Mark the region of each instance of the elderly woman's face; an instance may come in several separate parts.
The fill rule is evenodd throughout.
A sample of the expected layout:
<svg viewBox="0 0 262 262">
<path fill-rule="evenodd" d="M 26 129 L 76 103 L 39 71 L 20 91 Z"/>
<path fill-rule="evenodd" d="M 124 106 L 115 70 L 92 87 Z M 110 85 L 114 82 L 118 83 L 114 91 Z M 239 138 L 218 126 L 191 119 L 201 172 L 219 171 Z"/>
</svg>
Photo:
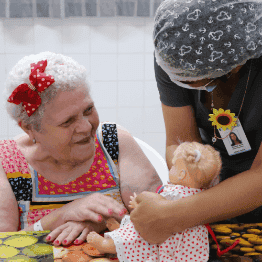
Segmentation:
<svg viewBox="0 0 262 262">
<path fill-rule="evenodd" d="M 42 147 L 49 152 L 49 154 L 56 159 L 80 162 L 88 161 L 95 153 L 95 136 L 97 128 L 99 124 L 99 118 L 93 100 L 89 95 L 85 87 L 81 87 L 71 91 L 58 93 L 55 99 L 50 103 L 52 104 L 46 106 L 45 114 L 42 121 L 42 125 L 43 133 L 37 133 L 36 140 L 40 142 Z"/>
</svg>

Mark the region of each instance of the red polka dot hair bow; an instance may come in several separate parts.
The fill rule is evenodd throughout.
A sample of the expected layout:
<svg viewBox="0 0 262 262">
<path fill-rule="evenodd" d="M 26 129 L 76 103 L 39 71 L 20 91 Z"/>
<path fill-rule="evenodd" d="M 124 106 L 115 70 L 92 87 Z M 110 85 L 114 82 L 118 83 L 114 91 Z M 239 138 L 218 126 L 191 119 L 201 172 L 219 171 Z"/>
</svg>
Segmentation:
<svg viewBox="0 0 262 262">
<path fill-rule="evenodd" d="M 55 82 L 54 77 L 50 75 L 46 75 L 44 72 L 47 65 L 47 60 L 42 60 L 44 61 L 40 61 L 36 64 L 32 63 L 31 66 L 31 73 L 29 76 L 30 83 L 28 84 L 24 83 L 20 85 L 13 91 L 11 95 L 8 99 L 7 101 L 18 105 L 22 102 L 25 109 L 29 117 L 32 115 L 41 104 L 41 98 L 38 93 L 42 92 L 52 84 Z"/>
</svg>

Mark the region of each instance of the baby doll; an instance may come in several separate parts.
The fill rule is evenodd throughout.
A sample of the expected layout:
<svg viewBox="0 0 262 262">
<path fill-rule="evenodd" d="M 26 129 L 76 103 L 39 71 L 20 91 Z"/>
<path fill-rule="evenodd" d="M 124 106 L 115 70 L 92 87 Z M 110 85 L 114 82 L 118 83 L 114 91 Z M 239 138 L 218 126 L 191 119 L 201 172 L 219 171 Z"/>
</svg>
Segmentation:
<svg viewBox="0 0 262 262">
<path fill-rule="evenodd" d="M 163 261 L 167 262 L 190 261 L 199 261 L 204 262 L 208 260 L 209 254 L 208 229 L 203 225 L 193 227 L 179 233 L 175 233 L 160 245 L 150 244 L 141 238 L 140 234 L 135 230 L 129 216 L 125 216 L 122 221 L 120 228 L 105 234 L 104 238 L 92 231 L 87 237 L 87 241 L 102 253 L 108 253 L 117 254 L 118 258 L 120 262 L 129 262 L 133 261 L 140 262 L 154 262 Z M 175 200 L 196 194 L 214 185 L 221 170 L 221 161 L 219 153 L 213 147 L 195 142 L 186 142 L 179 145 L 176 150 L 172 161 L 173 165 L 169 173 L 169 183 L 163 186 L 160 194 L 170 200 Z M 130 205 L 133 209 L 136 207 L 135 197 L 131 197 Z"/>
</svg>

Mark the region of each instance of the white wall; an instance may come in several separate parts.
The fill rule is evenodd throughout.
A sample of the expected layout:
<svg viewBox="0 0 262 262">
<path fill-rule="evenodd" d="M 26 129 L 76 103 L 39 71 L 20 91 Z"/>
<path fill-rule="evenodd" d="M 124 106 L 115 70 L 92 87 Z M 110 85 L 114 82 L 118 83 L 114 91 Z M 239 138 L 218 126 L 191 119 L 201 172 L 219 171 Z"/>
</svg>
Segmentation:
<svg viewBox="0 0 262 262">
<path fill-rule="evenodd" d="M 0 20 L 0 84 L 2 88 L 8 72 L 22 56 L 45 51 L 50 51 L 64 54 L 72 57 L 87 68 L 93 82 L 92 93 L 101 121 L 113 121 L 127 128 L 131 134 L 143 140 L 153 147 L 164 157 L 165 153 L 165 130 L 160 101 L 154 75 L 153 60 L 153 45 L 152 40 L 153 18 L 139 18 L 115 17 L 113 18 L 73 18 L 61 20 L 57 19 L 12 19 Z M 2 96 L 0 96 L 1 121 L 0 126 L 0 139 L 7 139 L 23 132 L 8 116 L 3 106 Z"/>
</svg>

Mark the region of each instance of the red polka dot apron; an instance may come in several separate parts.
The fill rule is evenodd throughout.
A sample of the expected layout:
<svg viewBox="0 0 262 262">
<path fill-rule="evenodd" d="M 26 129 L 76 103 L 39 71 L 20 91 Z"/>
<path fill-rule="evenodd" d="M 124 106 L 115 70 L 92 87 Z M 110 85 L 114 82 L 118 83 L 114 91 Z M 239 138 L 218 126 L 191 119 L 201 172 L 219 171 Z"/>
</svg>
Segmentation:
<svg viewBox="0 0 262 262">
<path fill-rule="evenodd" d="M 182 232 L 173 234 L 173 235 L 160 245 L 152 245 L 145 241 L 134 228 L 129 216 L 125 216 L 121 222 L 121 225 L 119 229 L 105 234 L 105 238 L 112 238 L 115 244 L 118 258 L 120 262 L 185 262 L 189 261 L 204 262 L 208 261 L 209 257 L 209 251 L 208 232 L 207 228 L 203 225 L 187 229 Z M 203 191 L 203 189 L 196 189 L 178 185 L 169 184 L 164 186 L 161 195 L 170 200 L 177 200 Z"/>
</svg>

